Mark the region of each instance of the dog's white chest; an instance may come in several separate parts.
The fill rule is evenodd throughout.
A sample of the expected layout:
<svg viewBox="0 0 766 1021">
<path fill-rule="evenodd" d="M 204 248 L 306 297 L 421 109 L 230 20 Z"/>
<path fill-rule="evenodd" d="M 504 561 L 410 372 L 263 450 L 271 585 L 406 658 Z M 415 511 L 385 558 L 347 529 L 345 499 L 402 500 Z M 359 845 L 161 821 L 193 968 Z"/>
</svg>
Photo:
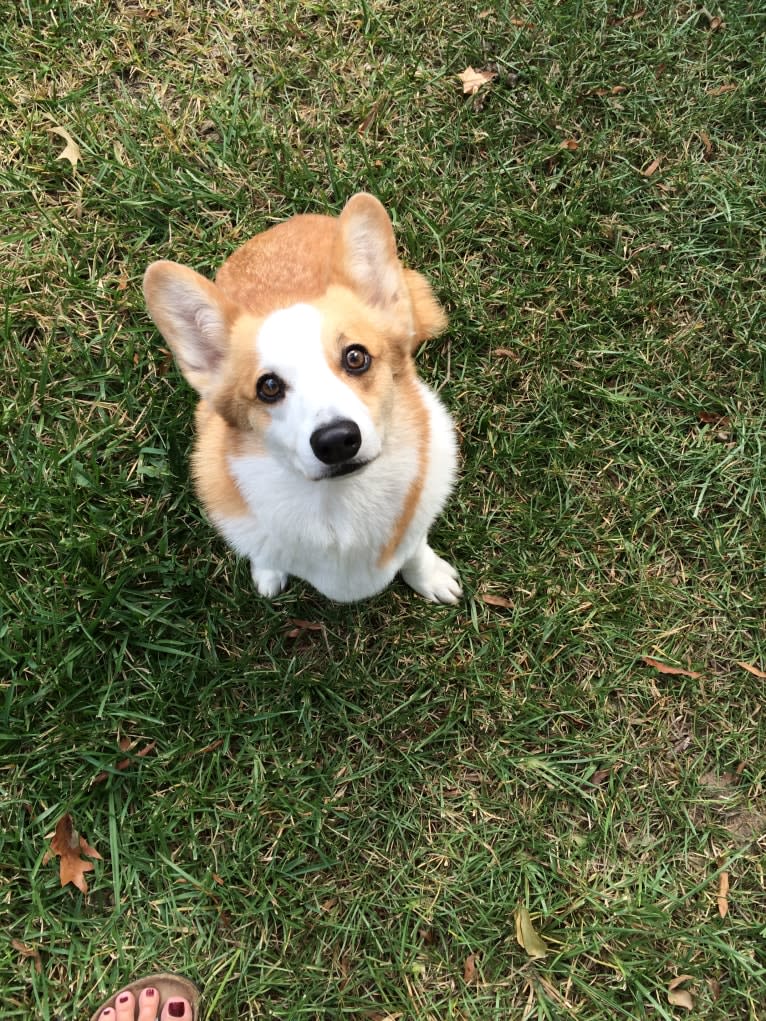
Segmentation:
<svg viewBox="0 0 766 1021">
<path fill-rule="evenodd" d="M 215 522 L 238 553 L 248 556 L 253 564 L 273 565 L 286 574 L 301 577 L 329 597 L 342 601 L 362 599 L 386 587 L 402 564 L 402 552 L 410 553 L 408 542 L 380 562 L 403 508 L 403 500 L 414 465 L 400 462 L 393 466 L 375 462 L 353 477 L 314 481 L 302 479 L 267 457 L 231 458 L 230 469 L 253 514 L 235 518 L 219 519 Z"/>
</svg>

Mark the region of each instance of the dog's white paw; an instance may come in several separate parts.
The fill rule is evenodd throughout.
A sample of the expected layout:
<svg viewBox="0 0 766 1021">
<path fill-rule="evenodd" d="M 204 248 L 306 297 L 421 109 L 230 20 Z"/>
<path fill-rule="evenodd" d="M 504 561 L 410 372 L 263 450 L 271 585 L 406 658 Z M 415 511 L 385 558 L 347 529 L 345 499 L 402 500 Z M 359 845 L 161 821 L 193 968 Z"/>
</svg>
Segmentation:
<svg viewBox="0 0 766 1021">
<path fill-rule="evenodd" d="M 456 604 L 462 595 L 458 572 L 445 560 L 437 556 L 429 546 L 423 544 L 416 554 L 402 567 L 401 574 L 408 585 L 429 601 L 439 603 Z"/>
<path fill-rule="evenodd" d="M 287 585 L 288 575 L 285 573 L 265 568 L 258 568 L 251 564 L 251 575 L 256 588 L 259 594 L 267 598 L 272 598 L 282 592 Z"/>
</svg>

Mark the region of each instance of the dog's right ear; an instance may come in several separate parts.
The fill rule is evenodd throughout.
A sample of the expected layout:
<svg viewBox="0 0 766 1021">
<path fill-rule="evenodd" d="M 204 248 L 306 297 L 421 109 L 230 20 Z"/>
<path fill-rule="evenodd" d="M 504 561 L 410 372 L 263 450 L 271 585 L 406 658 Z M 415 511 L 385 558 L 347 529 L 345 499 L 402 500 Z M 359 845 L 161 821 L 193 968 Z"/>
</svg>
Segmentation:
<svg viewBox="0 0 766 1021">
<path fill-rule="evenodd" d="M 143 289 L 149 312 L 160 332 L 169 345 L 185 378 L 204 397 L 208 397 L 228 350 L 231 326 L 240 313 L 238 306 L 224 295 L 216 285 L 191 269 L 169 261 L 159 261 L 151 264 L 144 274 Z"/>
</svg>

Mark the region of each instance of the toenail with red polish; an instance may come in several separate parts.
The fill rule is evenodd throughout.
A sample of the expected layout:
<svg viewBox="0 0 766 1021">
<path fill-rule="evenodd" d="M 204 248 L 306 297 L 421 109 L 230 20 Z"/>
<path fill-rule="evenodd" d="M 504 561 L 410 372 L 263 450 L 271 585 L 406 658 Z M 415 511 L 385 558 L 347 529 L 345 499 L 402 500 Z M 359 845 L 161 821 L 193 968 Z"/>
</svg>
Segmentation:
<svg viewBox="0 0 766 1021">
<path fill-rule="evenodd" d="M 123 1004 L 129 1002 L 129 996 L 130 995 L 127 994 L 120 996 L 118 1002 Z"/>
<path fill-rule="evenodd" d="M 149 997 L 153 997 L 155 994 L 155 990 L 152 988 L 146 988 L 144 991 L 146 996 Z"/>
<path fill-rule="evenodd" d="M 173 1001 L 168 1004 L 168 1012 L 170 1016 L 178 1018 L 183 1017 L 185 1011 L 185 1007 L 183 1003 L 179 1001 Z"/>
</svg>

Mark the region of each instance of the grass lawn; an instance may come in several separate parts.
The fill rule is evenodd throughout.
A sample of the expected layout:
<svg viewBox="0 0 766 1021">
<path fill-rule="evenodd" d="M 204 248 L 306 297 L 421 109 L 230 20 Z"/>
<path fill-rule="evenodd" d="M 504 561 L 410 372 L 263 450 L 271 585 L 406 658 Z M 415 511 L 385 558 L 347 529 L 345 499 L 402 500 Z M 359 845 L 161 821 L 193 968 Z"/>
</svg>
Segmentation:
<svg viewBox="0 0 766 1021">
<path fill-rule="evenodd" d="M 766 404 L 766 14 L 755 0 L 709 8 L 675 2 L 340 0 L 23 0 L 3 7 L 0 175 L 2 219 L 2 468 L 0 472 L 0 983 L 3 1018 L 83 1021 L 107 992 L 148 969 L 182 970 L 202 986 L 207 1019 L 519 1020 L 523 1019 L 766 1018 L 766 721 L 762 706 L 766 665 Z M 460 568 L 467 596 L 458 608 L 428 606 L 399 582 L 375 600 L 336 606 L 295 580 L 272 604 L 255 596 L 248 574 L 204 520 L 188 481 L 193 401 L 144 311 L 139 282 L 149 261 L 167 256 L 210 274 L 244 239 L 298 211 L 339 212 L 349 195 L 366 188 L 389 208 L 406 262 L 426 273 L 450 313 L 450 332 L 423 348 L 418 363 L 455 415 L 463 445 L 461 483 L 433 534 L 433 546 Z M 64 812 L 100 854 L 83 896 L 43 857 Z M 515 939 L 520 906 L 548 946 L 534 958 Z M 475 96 L 464 96 L 458 74 L 468 66 L 497 73 Z M 78 164 L 62 158 L 64 127 L 80 148 Z M 685 671 L 663 673 L 647 657 Z"/>
</svg>

